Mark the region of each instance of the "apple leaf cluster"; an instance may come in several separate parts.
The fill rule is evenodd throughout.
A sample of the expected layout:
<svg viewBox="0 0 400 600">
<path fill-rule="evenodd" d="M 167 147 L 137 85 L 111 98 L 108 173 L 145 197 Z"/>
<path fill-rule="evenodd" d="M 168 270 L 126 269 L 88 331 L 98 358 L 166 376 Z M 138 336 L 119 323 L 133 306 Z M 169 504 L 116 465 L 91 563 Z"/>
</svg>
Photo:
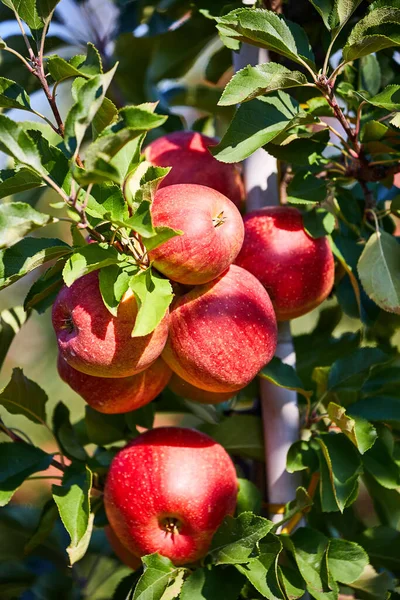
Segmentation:
<svg viewBox="0 0 400 600">
<path fill-rule="evenodd" d="M 334 296 L 308 328 L 295 334 L 296 370 L 275 358 L 258 374 L 274 384 L 298 392 L 302 423 L 301 437 L 289 450 L 286 469 L 303 479 L 295 498 L 279 509 L 283 519 L 277 525 L 264 517 L 269 512 L 254 475 L 265 458 L 261 419 L 254 405 L 256 380 L 229 402 L 214 406 L 192 402 L 165 389 L 155 402 L 127 414 L 105 415 L 88 406 L 78 422 L 63 401 L 49 412 L 47 392 L 17 367 L 0 394 L 0 597 L 5 599 L 54 597 L 126 600 L 296 599 L 308 594 L 317 600 L 337 600 L 341 595 L 376 600 L 400 596 L 400 419 L 399 366 L 400 263 L 398 238 L 400 151 L 400 87 L 397 49 L 400 45 L 400 3 L 396 0 L 304 0 L 283 4 L 283 16 L 268 9 L 270 2 L 258 2 L 256 9 L 210 0 L 136 3 L 115 0 L 116 20 L 109 39 L 77 40 L 84 50 L 78 55 L 65 52 L 66 41 L 49 32 L 50 21 L 62 25 L 55 0 L 1 0 L 0 22 L 18 17 L 25 33 L 0 40 L 0 149 L 8 158 L 0 175 L 0 259 L 0 289 L 5 288 L 27 276 L 32 285 L 21 304 L 0 313 L 0 367 L 14 339 L 33 312 L 47 312 L 64 283 L 69 287 L 82 276 L 98 270 L 103 303 L 114 317 L 124 293 L 131 288 L 140 308 L 132 335 L 144 336 L 156 328 L 174 296 L 169 281 L 159 276 L 148 260 L 148 252 L 181 232 L 153 226 L 150 210 L 154 194 L 169 169 L 150 165 L 141 154 L 144 141 L 184 127 L 175 107 L 182 105 L 200 112 L 193 129 L 222 138 L 212 153 L 222 163 L 240 162 L 262 147 L 278 161 L 280 199 L 301 209 L 307 233 L 316 238 L 327 235 L 336 260 Z M 240 477 L 236 514 L 224 520 L 201 564 L 178 567 L 158 554 L 145 557 L 135 573 L 117 559 L 103 535 L 107 521 L 102 496 L 108 468 L 119 447 L 137 437 L 141 428 L 152 429 L 156 414 L 173 412 L 191 419 L 234 457 Z M 22 483 L 52 470 L 55 482 L 40 513 L 10 502 Z M 244 43 L 269 50 L 272 62 L 244 68 L 231 77 L 232 54 Z M 34 436 L 39 428 L 57 441 L 58 453 L 43 450 Z M 71 230 L 69 241 L 48 237 L 46 229 L 68 221 Z M 50 119 L 37 112 L 32 94 L 43 91 L 53 114 Z M 38 209 L 37 202 L 47 188 L 59 195 L 51 210 Z M 199 81 L 184 77 L 201 56 L 207 64 Z M 61 118 L 56 94 L 70 89 L 69 111 Z M 12 426 L 14 415 L 25 417 L 33 428 L 29 435 Z M 7 112 L 21 109 L 32 120 L 14 121 Z M 145 35 L 131 34 L 140 26 Z"/>
</svg>

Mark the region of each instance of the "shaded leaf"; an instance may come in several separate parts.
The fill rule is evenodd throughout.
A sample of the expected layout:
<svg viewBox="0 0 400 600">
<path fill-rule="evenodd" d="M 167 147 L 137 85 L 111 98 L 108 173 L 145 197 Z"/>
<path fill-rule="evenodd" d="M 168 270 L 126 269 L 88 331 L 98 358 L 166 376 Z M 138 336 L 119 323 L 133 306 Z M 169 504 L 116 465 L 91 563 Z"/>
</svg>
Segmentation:
<svg viewBox="0 0 400 600">
<path fill-rule="evenodd" d="M 0 368 L 1 368 L 5 359 L 12 342 L 15 336 L 20 330 L 23 325 L 28 319 L 29 315 L 20 305 L 13 308 L 3 310 L 0 314 Z"/>
<path fill-rule="evenodd" d="M 349 584 L 355 581 L 362 573 L 369 562 L 368 556 L 364 549 L 359 545 L 350 541 L 342 539 L 331 539 L 328 546 L 327 554 L 328 568 L 334 579 L 342 583 Z"/>
<path fill-rule="evenodd" d="M 41 513 L 37 527 L 23 549 L 25 554 L 29 554 L 44 542 L 51 532 L 58 517 L 58 510 L 53 500 L 49 500 L 44 506 Z"/>
<path fill-rule="evenodd" d="M 160 600 L 169 584 L 178 574 L 181 570 L 173 565 L 173 564 L 168 558 L 155 554 L 142 557 L 142 561 L 144 566 L 144 572 L 136 585 L 132 600 L 146 600 L 150 598 L 153 600 Z"/>
<path fill-rule="evenodd" d="M 31 109 L 29 96 L 22 87 L 15 82 L 0 76 L 0 107 L 8 109 L 15 108 L 31 111 Z"/>
<path fill-rule="evenodd" d="M 39 385 L 26 377 L 23 373 L 22 369 L 18 368 L 14 368 L 10 382 L 7 385 L 0 393 L 0 405 L 4 406 L 9 413 L 22 415 L 35 423 L 41 424 L 46 421 L 46 415 L 45 406 L 48 399 L 47 395 Z"/>
<path fill-rule="evenodd" d="M 256 485 L 247 479 L 239 478 L 238 480 L 239 488 L 237 500 L 236 510 L 238 514 L 245 512 L 252 512 L 256 514 L 260 514 L 262 503 L 262 495 L 260 491 L 256 486 Z"/>
<path fill-rule="evenodd" d="M 0 506 L 5 506 L 10 500 L 15 492 L 25 480 L 28 477 L 34 473 L 48 469 L 52 459 L 52 455 L 45 453 L 41 449 L 22 442 L 5 442 L 0 444 Z"/>
<path fill-rule="evenodd" d="M 65 455 L 70 459 L 84 461 L 88 459 L 88 455 L 79 441 L 76 430 L 72 426 L 70 420 L 70 410 L 61 402 L 59 402 L 54 409 L 52 421 L 53 421 L 53 431 L 58 442 Z"/>
<path fill-rule="evenodd" d="M 237 600 L 238 597 L 245 581 L 242 575 L 233 567 L 228 566 L 211 569 L 198 568 L 191 574 L 183 584 L 180 596 L 180 600 L 222 600 Z"/>
<path fill-rule="evenodd" d="M 273 600 L 286 599 L 281 589 L 278 577 L 278 561 L 279 555 L 282 550 L 282 543 L 274 534 L 269 534 L 260 546 L 260 556 L 251 560 L 246 565 L 237 565 L 237 569 L 243 574 L 263 597 Z"/>
<path fill-rule="evenodd" d="M 259 376 L 264 379 L 266 379 L 275 385 L 291 390 L 293 390 L 299 393 L 309 400 L 313 392 L 304 389 L 304 385 L 292 366 L 284 363 L 279 357 L 273 357 L 273 359 L 260 371 Z"/>
<path fill-rule="evenodd" d="M 379 231 L 370 237 L 360 257 L 357 267 L 362 286 L 370 298 L 382 309 L 391 312 L 400 313 L 400 246 L 393 236 L 383 231 Z"/>
<path fill-rule="evenodd" d="M 315 204 L 319 202 L 323 202 L 326 198 L 327 194 L 327 185 L 325 180 L 314 176 L 314 175 L 308 172 L 298 172 L 290 182 L 287 188 L 287 202 L 294 204 Z"/>
<path fill-rule="evenodd" d="M 260 418 L 252 415 L 244 415 L 234 414 L 228 418 L 224 418 L 220 423 L 215 425 L 209 424 L 202 425 L 200 429 L 212 437 L 215 441 L 219 443 L 231 454 L 242 456 L 264 461 L 264 447 L 262 427 L 262 423 Z"/>
<path fill-rule="evenodd" d="M 43 181 L 41 177 L 29 168 L 22 167 L 17 169 L 6 169 L 0 171 L 0 198 L 4 198 L 14 194 L 39 187 L 43 185 Z"/>
<path fill-rule="evenodd" d="M 106 307 L 112 315 L 117 316 L 118 308 L 120 301 L 129 288 L 130 276 L 117 265 L 115 264 L 102 268 L 99 272 L 99 288 L 104 303 Z"/>
</svg>

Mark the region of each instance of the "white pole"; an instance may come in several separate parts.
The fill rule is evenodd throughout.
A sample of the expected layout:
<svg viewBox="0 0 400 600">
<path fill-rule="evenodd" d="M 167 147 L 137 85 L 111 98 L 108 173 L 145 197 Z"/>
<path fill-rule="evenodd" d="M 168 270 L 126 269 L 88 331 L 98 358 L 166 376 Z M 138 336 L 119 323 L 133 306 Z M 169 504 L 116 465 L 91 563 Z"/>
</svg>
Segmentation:
<svg viewBox="0 0 400 600">
<path fill-rule="evenodd" d="M 266 476 L 269 504 L 284 504 L 295 498 L 296 489 L 299 483 L 297 475 L 289 474 L 286 470 L 286 458 L 289 447 L 299 438 L 299 415 L 296 393 L 276 386 L 265 380 L 260 380 L 260 392 L 263 422 L 265 450 Z M 279 204 L 279 199 L 276 160 L 263 149 L 259 149 L 244 162 L 244 174 L 246 193 L 247 198 L 246 203 L 247 211 L 255 210 L 263 206 Z M 239 54 L 233 54 L 233 60 L 235 72 L 248 65 L 253 65 L 268 62 L 269 58 L 267 51 L 243 43 Z M 290 365 L 295 366 L 295 356 L 289 323 L 280 323 L 279 330 L 277 356 Z M 283 515 L 270 513 L 270 518 L 275 522 L 280 521 Z"/>
</svg>

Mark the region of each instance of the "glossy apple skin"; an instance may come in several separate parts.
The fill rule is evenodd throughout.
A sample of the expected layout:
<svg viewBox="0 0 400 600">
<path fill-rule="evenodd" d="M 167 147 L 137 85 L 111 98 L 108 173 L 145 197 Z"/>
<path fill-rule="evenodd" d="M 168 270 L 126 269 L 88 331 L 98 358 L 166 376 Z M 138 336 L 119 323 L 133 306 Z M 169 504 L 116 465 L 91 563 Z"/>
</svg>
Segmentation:
<svg viewBox="0 0 400 600">
<path fill-rule="evenodd" d="M 270 361 L 275 352 L 277 340 L 277 326 L 274 311 L 268 294 L 258 280 L 247 271 L 233 264 L 223 275 L 208 284 L 196 287 L 186 294 L 176 299 L 171 310 L 169 336 L 162 357 L 176 374 L 193 385 L 212 392 L 224 393 L 236 391 L 246 386 L 257 374 L 262 367 Z"/>
<path fill-rule="evenodd" d="M 153 332 L 145 336 L 132 338 L 131 334 L 137 314 L 137 305 L 133 293 L 126 293 L 119 306 L 117 317 L 112 316 L 104 305 L 99 289 L 98 272 L 93 272 L 78 279 L 69 288 L 64 286 L 59 293 L 53 305 L 52 320 L 58 343 L 60 353 L 70 366 L 88 375 L 111 378 L 128 377 L 146 369 L 158 358 L 165 344 L 168 333 L 168 312 Z"/>
<path fill-rule="evenodd" d="M 172 371 L 160 357 L 145 370 L 133 376 L 121 378 L 115 378 L 95 377 L 78 371 L 69 365 L 59 353 L 57 365 L 60 377 L 94 409 L 105 414 L 115 414 L 126 413 L 137 409 L 151 402 L 167 385 L 171 377 Z"/>
<path fill-rule="evenodd" d="M 111 527 L 108 524 L 104 529 L 106 536 L 111 547 L 113 551 L 120 561 L 135 571 L 141 566 L 141 562 L 140 558 L 132 554 L 123 544 L 119 539 Z"/>
<path fill-rule="evenodd" d="M 193 131 L 181 131 L 172 133 L 159 138 L 148 145 L 145 151 L 145 158 L 154 165 L 164 167 L 172 167 L 170 172 L 161 183 L 161 187 L 177 184 L 197 184 L 210 187 L 218 191 L 227 197 L 239 208 L 244 200 L 244 185 L 240 173 L 240 167 L 236 164 L 225 164 L 218 161 L 210 154 L 208 147 L 218 145 L 218 140 Z"/>
<path fill-rule="evenodd" d="M 115 456 L 111 464 L 106 481 L 104 493 L 105 508 L 110 525 L 124 546 L 137 557 L 156 552 L 169 558 L 177 565 L 195 562 L 207 553 L 212 537 L 226 515 L 234 513 L 238 488 L 235 469 L 231 459 L 223 448 L 206 435 L 194 430 L 176 427 L 160 427 L 143 433 Z M 176 519 L 177 530 L 169 532 L 165 525 L 168 519 Z"/>
<path fill-rule="evenodd" d="M 230 200 L 218 192 L 208 187 L 188 184 L 169 186 L 157 191 L 151 209 L 154 226 L 168 226 L 182 231 L 183 235 L 172 238 L 148 253 L 157 270 L 171 279 L 182 284 L 195 285 L 206 283 L 218 276 L 234 261 L 242 246 L 244 235 L 244 227 L 240 213 Z"/>
<path fill-rule="evenodd" d="M 331 291 L 334 281 L 334 258 L 327 239 L 323 237 L 315 239 L 308 235 L 304 229 L 302 215 L 296 208 L 280 206 L 281 207 L 267 207 L 250 213 L 244 217 L 245 227 L 245 241 L 235 263 L 248 270 L 261 282 L 270 295 L 278 321 L 285 321 L 306 314 L 325 300 Z"/>
<path fill-rule="evenodd" d="M 228 400 L 234 396 L 236 392 L 231 392 L 221 393 L 204 390 L 191 384 L 180 377 L 174 372 L 167 386 L 176 394 L 184 398 L 205 404 L 217 404 Z"/>
</svg>

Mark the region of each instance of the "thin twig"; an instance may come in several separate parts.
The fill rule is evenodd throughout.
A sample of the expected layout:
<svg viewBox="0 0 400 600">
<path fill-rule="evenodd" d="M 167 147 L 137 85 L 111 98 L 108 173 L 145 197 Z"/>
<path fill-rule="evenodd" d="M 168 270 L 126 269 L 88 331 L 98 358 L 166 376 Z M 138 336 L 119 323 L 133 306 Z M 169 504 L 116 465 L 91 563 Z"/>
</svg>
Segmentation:
<svg viewBox="0 0 400 600">
<path fill-rule="evenodd" d="M 15 11 L 14 10 L 14 14 L 17 21 L 22 34 L 24 40 L 28 50 L 29 56 L 32 61 L 35 57 L 34 53 L 28 38 L 21 20 L 17 12 Z"/>
</svg>

